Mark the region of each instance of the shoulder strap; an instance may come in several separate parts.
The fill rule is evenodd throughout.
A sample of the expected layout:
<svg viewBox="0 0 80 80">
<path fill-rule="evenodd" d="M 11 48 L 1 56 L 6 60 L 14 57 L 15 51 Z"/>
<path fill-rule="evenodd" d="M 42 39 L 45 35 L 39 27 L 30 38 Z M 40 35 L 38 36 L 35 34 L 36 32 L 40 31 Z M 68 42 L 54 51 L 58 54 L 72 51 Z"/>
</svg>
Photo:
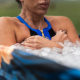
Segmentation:
<svg viewBox="0 0 80 80">
<path fill-rule="evenodd" d="M 32 31 L 35 31 L 38 35 L 42 36 L 42 32 L 41 34 L 40 30 L 31 28 L 27 23 L 28 22 L 24 21 L 23 17 L 22 19 L 21 16 L 17 16 L 18 19 L 24 24 Z"/>
</svg>

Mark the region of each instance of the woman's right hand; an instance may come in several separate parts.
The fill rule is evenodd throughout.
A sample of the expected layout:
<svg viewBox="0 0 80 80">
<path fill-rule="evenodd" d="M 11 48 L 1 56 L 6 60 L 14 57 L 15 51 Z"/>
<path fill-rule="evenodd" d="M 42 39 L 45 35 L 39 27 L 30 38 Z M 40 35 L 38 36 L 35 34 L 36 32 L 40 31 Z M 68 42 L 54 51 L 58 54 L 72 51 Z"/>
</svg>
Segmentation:
<svg viewBox="0 0 80 80">
<path fill-rule="evenodd" d="M 57 31 L 55 36 L 54 37 L 53 36 L 51 40 L 55 42 L 65 42 L 63 41 L 68 40 L 68 37 L 66 31 L 60 30 L 58 31 Z"/>
</svg>

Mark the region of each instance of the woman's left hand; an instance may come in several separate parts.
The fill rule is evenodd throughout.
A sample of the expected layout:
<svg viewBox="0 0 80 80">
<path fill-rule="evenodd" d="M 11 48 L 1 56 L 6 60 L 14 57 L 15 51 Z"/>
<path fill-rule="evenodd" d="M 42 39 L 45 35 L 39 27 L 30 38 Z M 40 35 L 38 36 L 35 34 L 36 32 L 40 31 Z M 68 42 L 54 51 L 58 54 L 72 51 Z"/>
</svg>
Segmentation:
<svg viewBox="0 0 80 80">
<path fill-rule="evenodd" d="M 39 49 L 45 47 L 50 47 L 51 49 L 52 45 L 51 46 L 52 42 L 49 40 L 40 36 L 32 36 L 28 38 L 22 43 L 20 43 L 26 47 L 28 47 L 34 49 Z"/>
</svg>

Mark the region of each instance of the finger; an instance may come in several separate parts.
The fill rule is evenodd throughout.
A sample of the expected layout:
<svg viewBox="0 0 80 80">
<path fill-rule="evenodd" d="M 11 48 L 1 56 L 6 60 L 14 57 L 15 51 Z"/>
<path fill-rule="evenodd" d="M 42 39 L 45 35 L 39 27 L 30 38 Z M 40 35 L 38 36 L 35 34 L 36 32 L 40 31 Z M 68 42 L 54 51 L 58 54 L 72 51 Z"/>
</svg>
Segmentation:
<svg viewBox="0 0 80 80">
<path fill-rule="evenodd" d="M 60 30 L 56 32 L 67 33 L 67 31 L 65 30 Z"/>
<path fill-rule="evenodd" d="M 68 31 L 64 30 L 64 33 L 67 34 L 67 32 Z"/>
<path fill-rule="evenodd" d="M 31 38 L 27 39 L 27 40 L 22 42 L 21 44 L 24 45 L 26 43 L 34 43 L 34 39 L 29 39 Z"/>
<path fill-rule="evenodd" d="M 35 37 L 36 36 L 31 36 L 27 38 L 22 42 L 25 42 L 29 39 L 34 39 Z"/>
<path fill-rule="evenodd" d="M 31 43 L 33 44 L 29 43 L 25 43 L 25 45 L 23 46 L 35 49 L 40 49 L 41 47 L 42 46 L 36 43 Z"/>
<path fill-rule="evenodd" d="M 30 43 L 24 43 L 26 44 L 21 44 L 26 47 L 31 47 L 33 45 Z"/>
<path fill-rule="evenodd" d="M 37 45 L 33 43 L 34 44 L 29 43 L 25 43 L 24 46 L 27 47 L 35 48 Z"/>
<path fill-rule="evenodd" d="M 21 43 L 21 45 L 25 45 L 27 43 L 33 43 L 33 40 L 32 39 L 28 39 L 28 40 Z"/>
<path fill-rule="evenodd" d="M 67 32 L 66 31 L 62 31 L 64 32 L 61 32 L 61 37 L 65 38 L 67 36 Z"/>
<path fill-rule="evenodd" d="M 66 39 L 67 41 L 67 35 L 65 34 L 62 38 L 63 43 Z"/>
<path fill-rule="evenodd" d="M 25 42 L 30 43 L 41 43 L 39 42 L 43 40 L 36 38 L 35 38 L 33 39 L 29 39 Z"/>
<path fill-rule="evenodd" d="M 61 30 L 61 32 L 64 32 L 62 33 L 67 34 L 67 31 L 65 30 Z"/>
<path fill-rule="evenodd" d="M 38 35 L 34 36 L 32 36 L 26 39 L 32 39 L 41 37 Z"/>
<path fill-rule="evenodd" d="M 30 36 L 30 37 L 26 39 L 34 39 L 36 37 L 34 36 Z"/>
<path fill-rule="evenodd" d="M 58 36 L 59 35 L 63 35 L 65 33 L 61 30 L 59 31 L 57 31 Z"/>
<path fill-rule="evenodd" d="M 38 42 L 42 41 L 43 38 L 40 36 L 33 36 L 28 38 L 27 37 L 26 41 L 22 42 L 22 44 L 27 43 L 40 43 Z"/>
<path fill-rule="evenodd" d="M 30 39 L 25 42 L 27 43 L 37 43 L 38 42 L 37 39 Z"/>
<path fill-rule="evenodd" d="M 66 33 L 63 37 L 63 38 L 67 38 L 67 34 Z"/>
</svg>

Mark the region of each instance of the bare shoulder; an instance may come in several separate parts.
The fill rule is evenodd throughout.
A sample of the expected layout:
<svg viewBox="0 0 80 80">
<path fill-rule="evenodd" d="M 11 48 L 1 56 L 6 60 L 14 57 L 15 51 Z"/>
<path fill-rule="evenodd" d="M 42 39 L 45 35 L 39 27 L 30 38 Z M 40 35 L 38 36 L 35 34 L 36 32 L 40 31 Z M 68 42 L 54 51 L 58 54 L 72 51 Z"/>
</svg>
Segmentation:
<svg viewBox="0 0 80 80">
<path fill-rule="evenodd" d="M 56 30 L 60 29 L 64 29 L 65 30 L 71 27 L 71 28 L 74 27 L 74 26 L 72 22 L 68 17 L 62 16 L 46 16 L 46 17 L 50 22 L 53 28 L 54 25 L 54 28 L 58 29 Z"/>
<path fill-rule="evenodd" d="M 0 29 L 8 29 L 15 30 L 17 26 L 18 27 L 19 26 L 19 22 L 17 18 L 15 17 L 0 17 Z"/>
<path fill-rule="evenodd" d="M 54 21 L 61 22 L 72 22 L 68 17 L 64 16 L 46 16 L 47 19 L 52 22 Z"/>
<path fill-rule="evenodd" d="M 0 17 L 0 34 L 4 35 L 6 32 L 6 36 L 7 35 L 13 35 L 15 31 L 15 22 L 13 17 Z M 9 34 L 9 33 L 10 33 L 11 34 Z"/>
<path fill-rule="evenodd" d="M 0 17 L 0 44 L 5 45 L 11 45 L 15 43 L 16 43 L 16 41 L 14 33 L 14 26 L 13 28 L 14 24 L 13 18 L 9 17 Z"/>
<path fill-rule="evenodd" d="M 0 17 L 0 31 L 5 31 L 9 26 L 9 22 L 8 18 L 4 17 Z M 8 26 L 8 27 L 7 28 L 7 26 Z"/>
<path fill-rule="evenodd" d="M 9 25 L 13 24 L 15 22 L 14 18 L 16 17 L 0 17 L 0 25 L 1 25 L 5 24 L 6 26 Z"/>
</svg>

